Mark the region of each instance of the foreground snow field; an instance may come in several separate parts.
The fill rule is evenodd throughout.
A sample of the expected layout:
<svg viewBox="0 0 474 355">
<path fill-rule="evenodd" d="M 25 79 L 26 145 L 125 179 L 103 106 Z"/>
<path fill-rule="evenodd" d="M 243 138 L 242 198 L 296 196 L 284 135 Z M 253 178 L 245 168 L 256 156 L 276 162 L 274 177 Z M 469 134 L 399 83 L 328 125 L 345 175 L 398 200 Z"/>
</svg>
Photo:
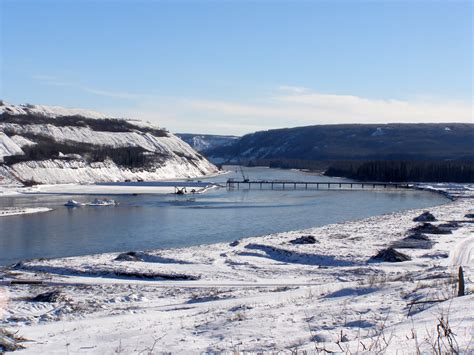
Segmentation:
<svg viewBox="0 0 474 355">
<path fill-rule="evenodd" d="M 48 260 L 42 259 L 26 261 L 2 270 L 0 282 L 4 306 L 1 324 L 16 337 L 23 337 L 21 353 L 96 353 L 101 354 L 124 353 L 229 351 L 290 351 L 327 352 L 385 351 L 389 353 L 415 353 L 419 350 L 432 353 L 434 349 L 472 351 L 474 315 L 472 290 L 474 213 L 472 191 L 463 191 L 454 202 L 430 209 L 436 219 L 421 235 L 408 230 L 424 223 L 412 221 L 424 211 L 415 210 L 322 227 L 245 239 L 228 244 L 215 244 L 188 248 L 124 253 L 113 253 Z M 409 256 L 412 260 L 394 263 L 368 260 L 377 252 L 392 245 L 398 245 L 397 250 Z M 464 268 L 467 296 L 456 297 L 456 277 L 460 264 Z M 402 248 L 401 239 L 414 234 L 421 238 Z M 39 300 L 33 297 L 52 291 L 58 291 Z"/>
</svg>

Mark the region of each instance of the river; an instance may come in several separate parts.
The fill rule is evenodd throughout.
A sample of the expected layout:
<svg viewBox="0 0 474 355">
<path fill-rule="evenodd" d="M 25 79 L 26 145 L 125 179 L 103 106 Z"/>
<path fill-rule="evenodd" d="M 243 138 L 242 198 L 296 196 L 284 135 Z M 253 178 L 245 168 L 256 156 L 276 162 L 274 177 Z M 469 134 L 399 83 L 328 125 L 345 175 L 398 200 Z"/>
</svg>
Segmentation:
<svg viewBox="0 0 474 355">
<path fill-rule="evenodd" d="M 344 191 L 338 189 L 306 190 L 301 189 L 271 190 L 248 189 L 232 190 L 221 188 L 197 195 L 122 195 L 114 197 L 121 204 L 111 207 L 95 207 L 67 208 L 62 205 L 71 198 L 84 202 L 92 200 L 95 196 L 27 195 L 0 198 L 0 207 L 51 207 L 53 211 L 45 213 L 5 217 L 0 218 L 0 266 L 24 259 L 43 257 L 60 257 L 108 252 L 180 247 L 219 242 L 229 242 L 240 238 L 306 228 L 357 219 L 415 208 L 426 208 L 444 203 L 448 199 L 433 193 L 414 190 L 391 190 L 375 189 Z M 300 171 L 263 168 L 245 168 L 245 175 L 253 179 L 307 181 L 348 181 L 344 179 L 331 178 Z M 224 183 L 228 178 L 243 178 L 238 167 L 228 167 L 233 170 L 229 174 L 201 180 Z"/>
</svg>

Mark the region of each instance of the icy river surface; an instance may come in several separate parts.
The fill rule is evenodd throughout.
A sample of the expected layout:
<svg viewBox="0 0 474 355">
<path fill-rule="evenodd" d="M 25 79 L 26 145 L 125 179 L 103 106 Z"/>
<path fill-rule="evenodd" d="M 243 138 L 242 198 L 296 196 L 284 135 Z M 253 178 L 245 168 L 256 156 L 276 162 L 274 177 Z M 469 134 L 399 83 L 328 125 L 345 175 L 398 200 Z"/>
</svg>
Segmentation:
<svg viewBox="0 0 474 355">
<path fill-rule="evenodd" d="M 410 190 L 392 190 L 372 189 L 345 191 L 334 189 L 307 190 L 288 188 L 284 190 L 260 190 L 256 186 L 250 190 L 246 188 L 230 190 L 223 188 L 211 190 L 204 194 L 179 196 L 170 194 L 152 195 L 123 195 L 112 197 L 119 202 L 119 206 L 69 208 L 62 206 L 70 198 L 83 202 L 89 202 L 97 196 L 25 195 L 0 198 L 0 207 L 49 207 L 54 211 L 44 213 L 14 216 L 0 218 L 0 266 L 30 258 L 70 256 L 106 252 L 180 247 L 220 242 L 229 242 L 240 238 L 306 228 L 368 217 L 392 212 L 438 205 L 447 201 L 444 197 L 430 192 Z M 245 174 L 253 180 L 270 179 L 301 181 L 326 181 L 339 182 L 345 179 L 330 178 L 300 171 L 259 168 L 245 168 Z M 224 182 L 229 178 L 242 179 L 240 171 L 234 167 L 230 174 L 207 179 L 205 181 Z"/>
</svg>

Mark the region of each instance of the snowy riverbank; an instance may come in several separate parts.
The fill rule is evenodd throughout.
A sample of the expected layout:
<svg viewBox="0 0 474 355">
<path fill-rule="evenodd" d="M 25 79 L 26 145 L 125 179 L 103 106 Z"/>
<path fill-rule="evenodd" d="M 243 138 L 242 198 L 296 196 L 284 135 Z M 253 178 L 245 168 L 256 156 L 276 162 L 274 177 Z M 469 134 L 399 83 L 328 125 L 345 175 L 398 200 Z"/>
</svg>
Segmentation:
<svg viewBox="0 0 474 355">
<path fill-rule="evenodd" d="M 192 185 L 193 181 L 179 180 L 173 181 L 163 180 L 154 182 L 130 183 L 116 182 L 118 183 L 96 184 L 79 184 L 75 183 L 65 184 L 48 184 L 36 185 L 29 187 L 25 187 L 18 184 L 0 185 L 0 197 L 5 196 L 12 196 L 24 194 L 27 195 L 55 194 L 60 195 L 110 195 L 143 194 L 168 194 L 175 193 L 175 186 L 181 187 Z M 194 188 L 197 193 L 202 193 L 216 186 L 212 184 L 200 186 L 204 184 L 194 183 L 200 185 L 195 187 L 191 186 L 187 189 L 190 191 Z M 201 176 L 198 178 L 206 179 L 228 174 L 230 172 L 224 170 Z"/>
<path fill-rule="evenodd" d="M 52 210 L 53 209 L 44 207 L 28 208 L 23 208 L 11 207 L 9 208 L 0 208 L 0 217 L 2 217 L 19 215 L 48 212 Z"/>
<path fill-rule="evenodd" d="M 472 304 L 474 207 L 471 191 L 465 190 L 454 202 L 429 209 L 436 218 L 429 227 L 412 220 L 424 211 L 414 210 L 304 230 L 244 239 L 236 243 L 206 245 L 188 248 L 126 253 L 121 255 L 115 253 L 47 260 L 43 259 L 25 261 L 11 268 L 4 269 L 1 278 L 1 289 L 7 300 L 1 324 L 26 339 L 22 344 L 26 353 L 134 353 L 151 351 L 193 352 L 212 351 L 283 351 L 300 350 L 345 352 L 386 350 L 391 353 L 414 353 L 418 348 L 428 352 L 438 338 L 437 325 L 448 318 L 458 349 L 466 351 L 472 344 L 472 327 L 474 316 L 468 305 Z M 379 251 L 392 245 L 412 260 L 394 263 L 369 260 Z M 455 292 L 455 277 L 459 265 L 463 265 L 468 296 L 452 298 Z M 51 300 L 56 302 L 33 301 L 35 296 L 51 291 L 58 291 Z M 409 230 L 418 226 L 424 229 L 415 234 Z M 21 284 L 20 280 L 29 280 L 29 284 Z M 447 346 L 449 339 L 441 337 Z"/>
<path fill-rule="evenodd" d="M 115 184 L 103 185 L 99 184 L 91 185 L 69 184 L 39 185 L 31 187 L 13 187 L 0 189 L 0 196 L 31 195 L 73 195 L 77 196 L 82 195 L 121 195 L 144 194 L 172 194 L 176 192 L 175 186 L 180 187 L 186 186 L 186 182 L 177 181 L 175 185 L 166 186 L 152 185 L 133 185 Z M 187 193 L 194 189 L 196 193 L 203 193 L 216 186 L 211 184 L 210 185 L 201 187 L 187 187 Z"/>
</svg>

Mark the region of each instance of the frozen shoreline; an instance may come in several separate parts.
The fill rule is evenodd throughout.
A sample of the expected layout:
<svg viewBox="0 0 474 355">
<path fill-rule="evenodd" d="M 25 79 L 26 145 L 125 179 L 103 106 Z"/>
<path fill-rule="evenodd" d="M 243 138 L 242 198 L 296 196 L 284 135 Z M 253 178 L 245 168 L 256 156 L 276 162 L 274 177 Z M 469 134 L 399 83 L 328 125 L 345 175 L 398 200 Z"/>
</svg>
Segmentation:
<svg viewBox="0 0 474 355">
<path fill-rule="evenodd" d="M 387 352 L 414 352 L 417 346 L 429 352 L 429 340 L 434 339 L 437 317 L 447 310 L 460 349 L 466 349 L 471 339 L 470 328 L 474 320 L 473 312 L 466 312 L 473 300 L 473 294 L 447 301 L 413 307 L 413 317 L 407 317 L 410 303 L 422 300 L 441 300 L 453 295 L 452 277 L 457 270 L 457 264 L 462 263 L 465 270 L 467 289 L 472 292 L 473 263 L 472 256 L 474 220 L 464 215 L 474 212 L 472 191 L 465 190 L 465 197 L 430 209 L 438 220 L 431 223 L 437 226 L 455 221 L 449 234 L 425 234 L 433 244 L 430 248 L 397 249 L 413 259 L 401 263 L 367 262 L 377 251 L 403 239 L 417 223 L 411 221 L 424 210 L 414 210 L 310 229 L 244 239 L 237 242 L 123 254 L 120 261 L 114 260 L 119 254 L 113 253 L 47 260 L 39 259 L 22 262 L 13 269 L 5 269 L 0 286 L 10 297 L 1 323 L 32 341 L 24 342 L 25 352 L 38 353 L 72 352 L 113 353 L 116 348 L 126 353 L 144 351 L 154 346 L 155 351 L 288 351 L 295 349 L 313 351 L 317 349 L 363 351 L 365 347 L 375 350 L 387 347 Z M 52 290 L 63 292 L 64 300 L 54 303 L 29 301 L 28 297 Z M 6 285 L 16 279 L 45 281 L 43 285 Z M 293 242 L 304 236 L 312 236 L 315 243 L 301 244 Z M 382 333 L 391 339 L 386 347 L 379 337 Z M 411 337 L 413 328 L 417 336 L 418 346 Z"/>
<path fill-rule="evenodd" d="M 20 208 L 13 207 L 9 208 L 0 208 L 0 217 L 3 217 L 21 215 L 39 213 L 47 212 L 52 210 L 53 209 L 44 207 L 26 208 Z"/>
<path fill-rule="evenodd" d="M 115 195 L 138 194 L 171 194 L 175 192 L 174 186 L 169 186 L 147 185 L 147 181 L 142 185 L 138 184 L 134 185 L 132 184 L 128 185 L 117 182 L 118 183 L 96 184 L 78 184 L 74 183 L 66 184 L 51 184 L 37 185 L 30 187 L 25 187 L 17 185 L 0 185 L 0 198 L 3 196 L 27 195 L 46 194 L 71 195 Z M 195 178 L 205 179 L 228 174 L 228 171 L 220 171 L 220 172 Z M 213 185 L 205 187 L 195 187 L 197 193 L 202 193 L 213 187 Z M 176 186 L 181 187 L 189 182 L 185 180 L 176 180 Z M 170 180 L 155 181 L 158 183 L 163 182 L 170 182 Z M 190 186 L 189 190 L 193 189 Z"/>
</svg>

